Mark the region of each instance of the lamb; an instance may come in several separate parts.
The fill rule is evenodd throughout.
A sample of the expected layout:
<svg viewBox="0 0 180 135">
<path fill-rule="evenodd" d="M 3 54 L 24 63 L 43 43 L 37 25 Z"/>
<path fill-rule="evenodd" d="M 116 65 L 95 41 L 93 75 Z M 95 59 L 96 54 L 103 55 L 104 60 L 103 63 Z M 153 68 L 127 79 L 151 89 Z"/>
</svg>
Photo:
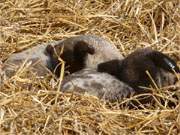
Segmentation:
<svg viewBox="0 0 180 135">
<path fill-rule="evenodd" d="M 123 57 L 116 47 L 104 39 L 103 38 L 92 35 L 79 35 L 81 36 L 72 37 L 65 40 L 59 44 L 55 46 L 51 46 L 49 45 L 46 49 L 46 50 L 48 53 L 53 64 L 53 68 L 50 70 L 55 70 L 55 73 L 58 77 L 60 69 L 60 66 L 58 66 L 59 62 L 58 57 L 60 56 L 66 63 L 66 67 L 69 66 L 68 71 L 71 73 L 73 73 L 80 70 L 84 68 L 94 68 L 96 69 L 98 64 L 104 62 L 114 59 L 119 59 L 119 60 L 123 59 Z M 63 52 L 64 53 L 60 54 L 62 50 L 63 46 L 64 47 Z"/>
<path fill-rule="evenodd" d="M 121 60 L 115 59 L 107 62 L 101 63 L 98 65 L 98 69 L 96 69 L 100 72 L 105 72 L 110 74 L 132 87 L 132 88 L 136 90 L 136 93 L 143 93 L 146 92 L 139 87 L 143 86 L 147 87 L 150 85 L 154 86 L 154 85 L 151 78 L 150 80 L 150 76 L 152 77 L 157 85 L 163 87 L 163 86 L 167 86 L 173 84 L 177 81 L 177 77 L 175 76 L 174 71 L 180 74 L 180 70 L 175 61 L 166 55 L 160 52 L 153 50 L 150 48 L 144 48 L 146 49 L 141 49 L 137 50 L 126 57 L 125 59 Z M 148 71 L 150 75 L 149 77 L 146 71 Z"/>
<path fill-rule="evenodd" d="M 104 39 L 97 36 L 91 35 L 79 35 L 81 36 L 71 37 L 65 40 L 61 40 L 45 44 L 41 44 L 21 52 L 12 54 L 3 64 L 3 66 L 2 70 L 5 71 L 6 75 L 10 78 L 15 72 L 22 64 L 25 60 L 26 60 L 31 63 L 30 69 L 35 72 L 38 76 L 44 76 L 55 70 L 56 75 L 59 76 L 60 66 L 58 66 L 60 63 L 57 57 L 61 56 L 65 61 L 67 66 L 65 67 L 70 66 L 69 69 L 70 73 L 83 69 L 81 68 L 90 67 L 96 67 L 99 63 L 107 61 L 113 59 L 122 59 L 123 57 L 119 52 L 117 48 L 110 43 Z M 61 55 L 60 53 L 63 47 L 64 51 Z M 56 56 L 57 53 L 59 56 Z"/>
<path fill-rule="evenodd" d="M 125 83 L 118 80 L 118 79 L 107 73 L 102 73 L 98 72 L 94 69 L 90 68 L 86 68 L 79 71 L 65 77 L 62 83 L 61 87 L 61 91 L 64 92 L 72 92 L 84 94 L 87 94 L 95 96 L 101 99 L 107 100 L 112 102 L 116 101 L 120 101 L 125 98 L 132 96 L 135 92 L 132 88 Z"/>
</svg>

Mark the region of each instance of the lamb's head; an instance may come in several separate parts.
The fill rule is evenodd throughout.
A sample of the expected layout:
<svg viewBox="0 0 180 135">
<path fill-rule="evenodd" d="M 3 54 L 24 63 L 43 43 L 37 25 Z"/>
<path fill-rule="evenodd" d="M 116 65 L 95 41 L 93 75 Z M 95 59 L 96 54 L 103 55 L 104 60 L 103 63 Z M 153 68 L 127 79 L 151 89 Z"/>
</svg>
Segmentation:
<svg viewBox="0 0 180 135">
<path fill-rule="evenodd" d="M 81 70 L 84 66 L 85 63 L 84 63 L 87 56 L 87 54 L 91 54 L 91 55 L 95 53 L 95 49 L 90 45 L 83 41 L 78 41 L 77 43 L 73 44 L 64 44 L 60 45 L 52 46 L 51 45 L 47 46 L 46 50 L 46 54 L 49 55 L 52 66 L 52 70 L 54 71 L 57 76 L 59 76 L 60 66 L 59 67 L 60 62 L 59 57 L 62 58 L 65 63 L 66 67 L 70 67 L 67 70 L 71 73 Z"/>
<path fill-rule="evenodd" d="M 140 89 L 139 86 L 143 86 L 148 87 L 149 85 L 153 85 L 153 83 L 152 79 L 154 79 L 155 83 L 160 86 L 165 86 L 174 84 L 177 81 L 176 76 L 174 73 L 174 71 L 180 74 L 180 70 L 176 63 L 176 62 L 166 55 L 160 52 L 153 50 L 149 48 L 144 48 L 146 49 L 141 49 L 137 50 L 129 55 L 123 60 L 114 60 L 99 64 L 98 67 L 98 71 L 103 72 L 107 72 L 115 76 L 120 80 L 123 81 L 128 84 L 139 92 L 143 92 L 141 91 L 142 90 L 138 91 Z"/>
<path fill-rule="evenodd" d="M 171 72 L 168 72 L 165 70 L 161 68 L 160 68 L 156 76 L 155 81 L 158 87 L 164 87 L 168 86 L 173 85 L 178 81 L 178 76 L 176 75 L 179 75 Z"/>
</svg>

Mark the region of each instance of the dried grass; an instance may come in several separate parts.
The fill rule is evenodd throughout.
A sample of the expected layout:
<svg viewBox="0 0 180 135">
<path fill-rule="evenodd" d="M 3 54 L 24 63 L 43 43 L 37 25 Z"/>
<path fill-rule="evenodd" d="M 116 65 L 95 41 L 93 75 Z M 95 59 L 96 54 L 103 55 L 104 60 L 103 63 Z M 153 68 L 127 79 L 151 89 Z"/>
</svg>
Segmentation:
<svg viewBox="0 0 180 135">
<path fill-rule="evenodd" d="M 127 0 L 123 1 L 117 0 L 36 0 L 0 0 L 0 55 L 2 60 L 6 59 L 11 53 L 25 49 L 43 42 L 48 42 L 52 40 L 57 40 L 76 35 L 89 33 L 98 35 L 106 38 L 114 43 L 125 56 L 137 48 L 150 46 L 167 54 L 175 58 L 180 65 L 180 23 L 179 8 L 180 4 L 178 0 Z M 44 78 L 39 78 L 34 74 L 27 71 L 23 70 L 5 83 L 0 89 L 0 133 L 3 134 L 168 134 L 168 135 L 180 133 L 180 106 L 179 101 L 176 101 L 178 104 L 176 108 L 172 109 L 167 106 L 160 103 L 156 103 L 155 107 L 146 107 L 140 110 L 132 110 L 125 108 L 119 108 L 117 104 L 112 104 L 101 101 L 94 97 L 84 95 L 66 94 L 58 92 L 58 84 L 48 76 Z M 163 97 L 165 101 L 171 100 L 174 101 L 171 94 L 175 93 L 180 96 L 179 82 L 174 86 L 179 88 L 175 91 L 169 91 L 165 88 L 153 94 L 157 97 Z M 31 74 L 30 78 L 27 74 Z M 122 102 L 127 102 L 129 99 Z"/>
</svg>

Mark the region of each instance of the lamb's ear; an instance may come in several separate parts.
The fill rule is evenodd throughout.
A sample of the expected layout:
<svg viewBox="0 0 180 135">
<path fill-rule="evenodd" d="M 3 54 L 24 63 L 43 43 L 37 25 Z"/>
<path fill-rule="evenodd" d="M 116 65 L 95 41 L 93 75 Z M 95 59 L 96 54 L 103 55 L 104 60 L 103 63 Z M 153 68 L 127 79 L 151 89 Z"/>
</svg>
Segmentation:
<svg viewBox="0 0 180 135">
<path fill-rule="evenodd" d="M 48 55 L 53 55 L 54 51 L 54 47 L 52 45 L 48 45 L 45 50 L 45 54 Z"/>
<path fill-rule="evenodd" d="M 90 45 L 87 43 L 83 41 L 79 41 L 75 44 L 74 49 L 74 54 L 83 54 L 81 55 L 89 53 L 90 54 L 94 54 L 95 52 L 95 48 L 91 45 Z"/>
<path fill-rule="evenodd" d="M 159 67 L 171 72 L 173 72 L 174 69 L 177 73 L 180 73 L 180 70 L 175 61 L 166 55 L 160 52 L 156 51 L 152 51 L 151 53 L 147 54 L 147 55 L 155 64 L 156 65 Z"/>
<path fill-rule="evenodd" d="M 98 64 L 97 68 L 98 72 L 105 72 L 115 76 L 118 77 L 119 74 L 121 70 L 122 66 L 122 64 L 123 60 L 114 59 L 114 60 L 109 61 L 102 63 Z"/>
</svg>

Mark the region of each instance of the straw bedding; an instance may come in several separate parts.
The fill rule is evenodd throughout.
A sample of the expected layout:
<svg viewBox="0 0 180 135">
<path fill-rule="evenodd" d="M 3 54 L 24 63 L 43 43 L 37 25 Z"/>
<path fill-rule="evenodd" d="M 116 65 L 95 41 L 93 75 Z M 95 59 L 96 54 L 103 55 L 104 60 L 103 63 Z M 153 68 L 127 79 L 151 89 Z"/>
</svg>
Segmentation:
<svg viewBox="0 0 180 135">
<path fill-rule="evenodd" d="M 63 39 L 69 37 L 81 34 L 93 34 L 101 36 L 114 43 L 122 54 L 126 56 L 137 48 L 147 47 L 149 46 L 166 54 L 172 57 L 180 64 L 180 43 L 179 39 L 180 31 L 179 0 L 166 1 L 160 0 L 127 0 L 123 1 L 117 0 L 59 0 L 0 0 L 0 57 L 2 61 L 14 52 L 21 51 L 44 42 Z M 129 109 L 126 107 L 119 107 L 119 105 L 130 100 L 135 100 L 136 96 L 130 99 L 126 99 L 119 103 L 110 103 L 100 100 L 95 97 L 87 95 L 69 94 L 61 93 L 59 90 L 60 83 L 62 78 L 55 80 L 50 74 L 43 78 L 38 78 L 37 75 L 28 71 L 28 65 L 23 67 L 0 88 L 0 133 L 3 134 L 92 134 L 167 134 L 178 134 L 180 131 L 180 106 L 179 101 L 171 96 L 175 93 L 180 96 L 179 80 L 170 91 L 166 88 L 162 89 L 154 90 L 154 97 L 156 101 L 155 105 L 144 106 L 143 109 Z M 171 108 L 165 103 L 170 100 L 178 106 Z M 165 104 L 161 104 L 158 99 L 160 97 L 164 98 Z"/>
</svg>

